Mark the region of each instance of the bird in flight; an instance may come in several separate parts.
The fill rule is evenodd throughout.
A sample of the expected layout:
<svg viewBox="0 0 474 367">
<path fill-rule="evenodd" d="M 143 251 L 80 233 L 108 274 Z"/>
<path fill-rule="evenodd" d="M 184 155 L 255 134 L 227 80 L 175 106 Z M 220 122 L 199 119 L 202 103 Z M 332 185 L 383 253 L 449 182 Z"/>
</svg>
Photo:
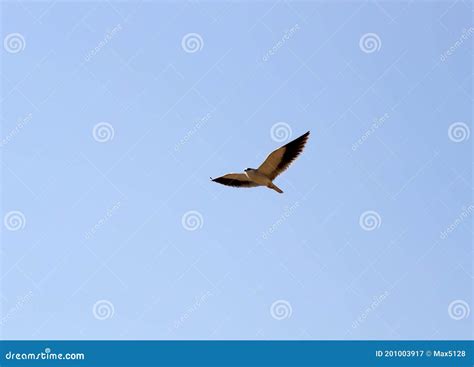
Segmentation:
<svg viewBox="0 0 474 367">
<path fill-rule="evenodd" d="M 245 169 L 243 173 L 232 173 L 216 178 L 211 180 L 218 183 L 229 186 L 250 188 L 252 187 L 265 186 L 279 193 L 283 193 L 283 191 L 273 183 L 274 179 L 288 168 L 291 164 L 302 152 L 308 139 L 310 132 L 306 133 L 269 154 L 265 161 L 256 169 L 250 168 Z"/>
</svg>

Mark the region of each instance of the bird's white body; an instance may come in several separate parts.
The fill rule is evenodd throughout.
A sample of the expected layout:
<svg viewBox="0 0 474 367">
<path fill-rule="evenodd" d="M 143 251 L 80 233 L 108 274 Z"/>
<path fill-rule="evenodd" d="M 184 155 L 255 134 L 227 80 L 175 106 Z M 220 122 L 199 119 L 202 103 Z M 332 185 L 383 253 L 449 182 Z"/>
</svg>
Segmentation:
<svg viewBox="0 0 474 367">
<path fill-rule="evenodd" d="M 256 186 L 265 186 L 274 190 L 278 192 L 279 193 L 283 193 L 283 191 L 275 185 L 271 179 L 263 173 L 261 172 L 257 169 L 246 169 L 244 173 L 250 181 L 256 184 Z"/>
</svg>

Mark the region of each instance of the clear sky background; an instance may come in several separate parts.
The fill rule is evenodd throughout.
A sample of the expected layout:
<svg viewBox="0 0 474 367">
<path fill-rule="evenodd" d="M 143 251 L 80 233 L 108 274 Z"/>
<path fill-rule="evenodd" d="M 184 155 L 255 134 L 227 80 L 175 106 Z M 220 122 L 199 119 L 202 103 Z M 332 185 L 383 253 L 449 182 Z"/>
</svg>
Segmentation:
<svg viewBox="0 0 474 367">
<path fill-rule="evenodd" d="M 1 7 L 2 240 L 1 249 L 1 337 L 11 339 L 464 339 L 472 338 L 472 130 L 472 2 L 459 0 L 431 2 L 308 2 L 267 1 L 257 2 L 126 2 L 4 1 Z M 259 165 L 269 152 L 310 129 L 312 134 L 304 154 L 275 182 L 286 192 L 282 196 L 266 188 L 236 189 L 211 183 L 208 178 Z"/>
</svg>

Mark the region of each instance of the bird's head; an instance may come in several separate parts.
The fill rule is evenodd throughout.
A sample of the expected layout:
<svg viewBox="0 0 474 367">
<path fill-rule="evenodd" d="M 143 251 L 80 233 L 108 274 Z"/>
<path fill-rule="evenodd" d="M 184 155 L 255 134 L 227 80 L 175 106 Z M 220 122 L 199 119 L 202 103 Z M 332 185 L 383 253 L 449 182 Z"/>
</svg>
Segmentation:
<svg viewBox="0 0 474 367">
<path fill-rule="evenodd" d="M 251 168 L 247 168 L 243 171 L 246 172 L 254 170 Z"/>
</svg>

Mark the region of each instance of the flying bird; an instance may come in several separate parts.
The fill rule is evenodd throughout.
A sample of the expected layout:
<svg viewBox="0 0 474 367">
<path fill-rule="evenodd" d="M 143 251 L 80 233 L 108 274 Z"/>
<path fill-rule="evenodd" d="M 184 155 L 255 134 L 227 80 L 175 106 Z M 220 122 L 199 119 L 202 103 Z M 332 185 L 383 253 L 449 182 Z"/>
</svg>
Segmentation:
<svg viewBox="0 0 474 367">
<path fill-rule="evenodd" d="M 232 173 L 213 179 L 211 178 L 212 181 L 228 186 L 250 188 L 252 187 L 265 186 L 279 193 L 283 193 L 283 191 L 273 183 L 274 179 L 288 168 L 291 164 L 302 152 L 309 137 L 310 131 L 306 133 L 269 154 L 265 161 L 256 169 L 250 168 L 245 169 L 243 173 Z"/>
</svg>

